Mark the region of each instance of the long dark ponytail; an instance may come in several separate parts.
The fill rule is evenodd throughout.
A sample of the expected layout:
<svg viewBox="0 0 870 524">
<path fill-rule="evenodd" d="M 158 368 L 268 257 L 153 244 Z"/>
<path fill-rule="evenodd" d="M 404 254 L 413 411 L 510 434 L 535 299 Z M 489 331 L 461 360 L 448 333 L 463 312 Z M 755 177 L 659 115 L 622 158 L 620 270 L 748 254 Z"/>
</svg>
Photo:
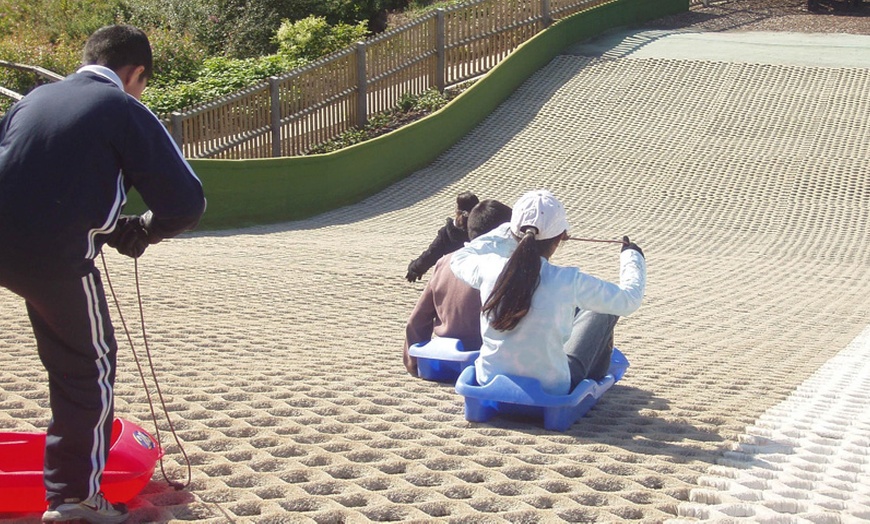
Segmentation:
<svg viewBox="0 0 870 524">
<path fill-rule="evenodd" d="M 482 311 L 489 320 L 490 326 L 500 331 L 512 330 L 529 311 L 533 294 L 540 282 L 541 257 L 551 249 L 553 244 L 560 241 L 561 236 L 545 240 L 534 240 L 537 229 L 532 226 L 522 227 L 522 236 L 516 249 L 511 256 L 497 279 L 493 290 L 483 306 Z"/>
</svg>

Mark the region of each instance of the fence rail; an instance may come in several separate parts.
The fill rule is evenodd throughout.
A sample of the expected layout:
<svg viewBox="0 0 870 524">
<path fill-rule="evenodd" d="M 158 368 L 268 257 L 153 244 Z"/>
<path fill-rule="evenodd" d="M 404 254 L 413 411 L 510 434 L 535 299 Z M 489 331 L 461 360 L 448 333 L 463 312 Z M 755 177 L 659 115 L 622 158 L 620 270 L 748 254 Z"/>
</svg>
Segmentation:
<svg viewBox="0 0 870 524">
<path fill-rule="evenodd" d="M 0 86 L 0 95 L 4 96 L 13 100 L 14 101 L 19 101 L 25 96 L 17 92 Z"/>
<path fill-rule="evenodd" d="M 20 64 L 3 60 L 0 60 L 0 67 L 22 71 L 34 74 L 37 76 L 52 82 L 62 80 L 63 76 L 51 71 L 38 66 Z M 8 88 L 0 87 L 0 95 L 4 96 L 13 100 L 18 101 L 22 99 L 24 95 Z"/>
<path fill-rule="evenodd" d="M 607 0 L 479 0 L 437 10 L 413 22 L 333 54 L 307 66 L 277 77 L 240 92 L 183 112 L 173 113 L 164 121 L 187 158 L 222 158 L 243 159 L 301 155 L 351 129 L 363 127 L 372 115 L 391 109 L 405 93 L 417 95 L 434 88 L 440 91 L 480 76 L 496 65 L 512 51 L 556 20 L 602 3 Z"/>
<path fill-rule="evenodd" d="M 36 74 L 36 75 L 51 81 L 59 81 L 63 79 L 63 76 L 41 67 L 21 64 L 16 63 L 3 60 L 0 60 L 0 66 Z"/>
</svg>

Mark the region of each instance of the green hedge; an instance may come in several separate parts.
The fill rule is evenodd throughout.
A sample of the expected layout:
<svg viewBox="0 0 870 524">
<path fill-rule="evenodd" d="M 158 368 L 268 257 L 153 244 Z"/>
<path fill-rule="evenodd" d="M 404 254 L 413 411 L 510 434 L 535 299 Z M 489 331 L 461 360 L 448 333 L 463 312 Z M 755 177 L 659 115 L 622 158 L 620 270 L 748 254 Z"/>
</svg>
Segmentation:
<svg viewBox="0 0 870 524">
<path fill-rule="evenodd" d="M 473 86 L 440 110 L 414 123 L 382 136 L 335 152 L 321 155 L 251 160 L 190 160 L 191 164 L 203 183 L 209 208 L 198 227 L 201 231 L 297 220 L 362 200 L 430 163 L 475 127 L 515 91 L 528 78 L 548 63 L 566 47 L 617 27 L 630 25 L 688 10 L 688 0 L 614 0 L 557 22 L 522 45 Z M 131 194 L 129 206 L 136 212 L 144 208 L 138 195 Z"/>
</svg>

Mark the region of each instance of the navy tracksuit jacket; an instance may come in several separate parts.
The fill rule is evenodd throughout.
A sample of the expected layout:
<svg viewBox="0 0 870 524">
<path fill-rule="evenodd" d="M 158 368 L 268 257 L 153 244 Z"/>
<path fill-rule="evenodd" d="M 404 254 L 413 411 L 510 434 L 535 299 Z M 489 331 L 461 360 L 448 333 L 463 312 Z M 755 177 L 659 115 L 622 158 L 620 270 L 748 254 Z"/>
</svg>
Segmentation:
<svg viewBox="0 0 870 524">
<path fill-rule="evenodd" d="M 45 479 L 48 501 L 83 499 L 96 494 L 107 457 L 113 419 L 113 387 L 117 346 L 100 277 L 93 263 L 126 202 L 126 191 L 134 186 L 153 214 L 154 233 L 166 239 L 196 226 L 206 205 L 201 184 L 160 122 L 144 105 L 125 93 L 119 78 L 111 70 L 98 66 L 87 66 L 60 82 L 41 86 L 13 106 L 0 123 L 0 284 L 24 298 L 37 342 L 38 354 L 48 372 L 52 416 L 46 440 Z"/>
</svg>

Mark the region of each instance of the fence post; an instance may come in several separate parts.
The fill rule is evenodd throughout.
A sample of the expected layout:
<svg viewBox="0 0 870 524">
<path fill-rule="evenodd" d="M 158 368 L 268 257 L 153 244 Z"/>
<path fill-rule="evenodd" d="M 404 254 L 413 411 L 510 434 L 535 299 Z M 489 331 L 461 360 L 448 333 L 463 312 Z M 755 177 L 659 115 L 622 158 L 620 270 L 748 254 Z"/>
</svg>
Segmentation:
<svg viewBox="0 0 870 524">
<path fill-rule="evenodd" d="M 439 7 L 436 11 L 436 70 L 435 85 L 439 92 L 443 93 L 446 87 L 446 45 L 445 22 L 445 10 Z"/>
<path fill-rule="evenodd" d="M 542 20 L 543 28 L 547 28 L 551 25 L 553 21 L 552 17 L 551 12 L 550 0 L 541 0 Z"/>
<path fill-rule="evenodd" d="M 279 79 L 273 76 L 268 78 L 270 93 L 270 124 L 272 147 L 272 157 L 278 157 L 282 156 L 282 148 L 280 122 L 281 118 L 280 109 L 279 86 Z"/>
<path fill-rule="evenodd" d="M 172 130 L 171 136 L 174 140 L 179 148 L 183 151 L 183 115 L 177 112 L 172 112 L 170 118 Z"/>
<path fill-rule="evenodd" d="M 357 69 L 356 73 L 358 85 L 357 98 L 357 126 L 361 128 L 365 127 L 367 120 L 367 88 L 366 65 L 366 46 L 365 42 L 358 42 L 356 46 L 357 60 Z"/>
</svg>

